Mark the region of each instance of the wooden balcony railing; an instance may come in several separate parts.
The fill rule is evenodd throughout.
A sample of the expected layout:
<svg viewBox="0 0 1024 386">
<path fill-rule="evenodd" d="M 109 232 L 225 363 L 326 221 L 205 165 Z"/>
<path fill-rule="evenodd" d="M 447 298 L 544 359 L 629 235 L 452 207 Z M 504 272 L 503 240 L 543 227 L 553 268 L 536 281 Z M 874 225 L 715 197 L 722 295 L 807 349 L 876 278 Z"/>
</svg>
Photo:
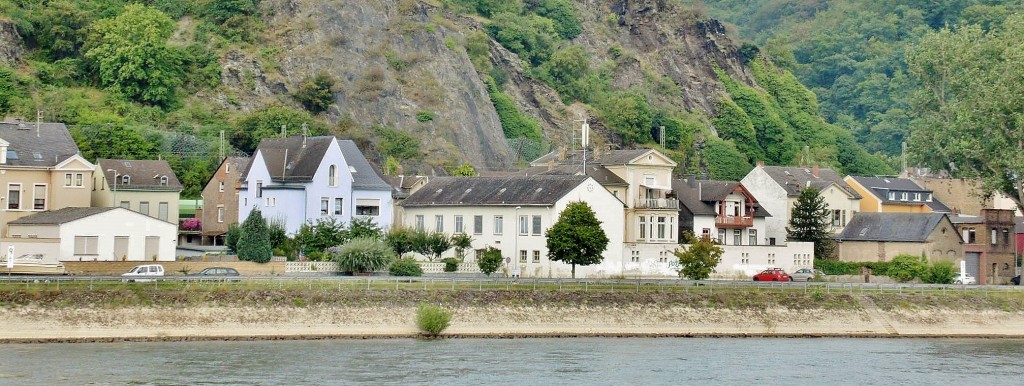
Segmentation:
<svg viewBox="0 0 1024 386">
<path fill-rule="evenodd" d="M 753 227 L 753 217 L 743 216 L 728 216 L 720 215 L 716 217 L 716 227 L 723 228 L 736 228 Z"/>
</svg>

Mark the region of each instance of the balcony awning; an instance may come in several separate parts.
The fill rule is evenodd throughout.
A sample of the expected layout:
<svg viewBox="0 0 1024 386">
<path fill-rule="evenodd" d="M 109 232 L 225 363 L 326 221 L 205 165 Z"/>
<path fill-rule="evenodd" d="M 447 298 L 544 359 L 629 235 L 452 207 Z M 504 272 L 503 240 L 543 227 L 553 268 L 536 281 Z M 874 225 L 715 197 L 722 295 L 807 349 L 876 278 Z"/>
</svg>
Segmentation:
<svg viewBox="0 0 1024 386">
<path fill-rule="evenodd" d="M 656 183 L 641 183 L 641 186 L 643 186 L 650 189 L 659 190 L 671 191 L 672 190 L 670 186 L 665 186 L 659 185 Z"/>
</svg>

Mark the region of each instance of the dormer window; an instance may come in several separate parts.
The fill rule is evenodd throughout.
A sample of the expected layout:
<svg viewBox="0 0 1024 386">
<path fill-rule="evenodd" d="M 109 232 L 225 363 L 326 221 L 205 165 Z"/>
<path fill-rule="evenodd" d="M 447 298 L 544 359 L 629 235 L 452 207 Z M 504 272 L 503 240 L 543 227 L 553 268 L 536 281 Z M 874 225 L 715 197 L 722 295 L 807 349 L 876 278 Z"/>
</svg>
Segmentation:
<svg viewBox="0 0 1024 386">
<path fill-rule="evenodd" d="M 168 177 L 166 176 L 161 176 L 160 179 L 160 184 L 163 185 L 167 185 L 168 183 Z"/>
<path fill-rule="evenodd" d="M 914 201 L 921 201 L 922 197 L 922 194 L 920 193 L 914 193 Z"/>
<path fill-rule="evenodd" d="M 120 182 L 123 184 L 130 184 L 131 180 L 130 176 L 128 175 L 122 175 L 121 178 L 122 181 Z"/>
<path fill-rule="evenodd" d="M 908 193 L 906 192 L 902 192 L 901 195 L 901 201 L 908 201 Z"/>
<path fill-rule="evenodd" d="M 896 199 L 896 193 L 894 192 L 888 192 L 888 199 L 891 200 L 891 201 Z"/>
</svg>

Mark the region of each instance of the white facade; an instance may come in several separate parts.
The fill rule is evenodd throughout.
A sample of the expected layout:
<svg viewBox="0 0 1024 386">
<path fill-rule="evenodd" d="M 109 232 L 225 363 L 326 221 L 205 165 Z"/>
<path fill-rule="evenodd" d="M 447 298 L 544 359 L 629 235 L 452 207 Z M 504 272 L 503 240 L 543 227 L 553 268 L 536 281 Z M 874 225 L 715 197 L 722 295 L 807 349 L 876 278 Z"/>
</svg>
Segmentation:
<svg viewBox="0 0 1024 386">
<path fill-rule="evenodd" d="M 785 189 L 781 186 L 760 166 L 755 168 L 740 181 L 756 199 L 771 215 L 765 221 L 765 239 L 767 244 L 784 244 L 787 239 L 787 230 L 793 209 L 798 199 L 797 195 L 790 197 Z M 829 210 L 836 213 L 835 227 L 831 230 L 835 233 L 840 233 L 860 208 L 860 200 L 852 196 L 836 184 L 832 184 L 821 191 L 823 197 Z"/>
<path fill-rule="evenodd" d="M 10 224 L 4 244 L 15 246 L 15 255 L 41 253 L 48 262 L 61 261 L 175 261 L 177 225 L 122 208 L 114 208 L 110 210 L 60 224 L 31 225 L 27 224 Z"/>
<path fill-rule="evenodd" d="M 805 242 L 790 242 L 785 245 L 768 246 L 764 245 L 722 245 L 724 252 L 721 260 L 710 279 L 729 279 L 748 280 L 755 274 L 767 268 L 781 268 L 790 273 L 802 268 L 813 268 L 813 243 Z M 622 277 L 678 277 L 678 258 L 672 253 L 676 250 L 684 251 L 687 245 L 665 245 L 633 244 L 625 244 L 624 255 L 628 261 L 623 268 Z"/>
</svg>

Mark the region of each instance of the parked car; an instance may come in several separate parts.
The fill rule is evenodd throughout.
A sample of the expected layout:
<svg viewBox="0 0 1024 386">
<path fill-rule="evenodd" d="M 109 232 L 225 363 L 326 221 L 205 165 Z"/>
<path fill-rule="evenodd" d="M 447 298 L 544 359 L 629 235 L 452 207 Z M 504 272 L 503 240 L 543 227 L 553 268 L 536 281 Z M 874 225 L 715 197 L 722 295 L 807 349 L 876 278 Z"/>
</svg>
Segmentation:
<svg viewBox="0 0 1024 386">
<path fill-rule="evenodd" d="M 769 268 L 753 276 L 753 281 L 792 281 L 792 277 L 786 273 L 783 269 L 779 268 Z"/>
<path fill-rule="evenodd" d="M 1011 279 L 1011 283 L 1014 285 L 1020 285 L 1021 277 L 1021 275 L 1017 275 Z"/>
<path fill-rule="evenodd" d="M 129 282 L 136 281 L 136 282 L 151 281 L 164 276 L 164 269 L 162 265 L 156 264 L 148 264 L 144 265 L 140 265 L 133 268 L 126 273 L 122 274 L 123 281 Z"/>
<path fill-rule="evenodd" d="M 796 271 L 790 275 L 792 281 L 813 281 L 817 279 L 820 280 L 825 276 L 825 273 L 821 271 L 816 269 L 807 268 L 803 268 Z"/>
<path fill-rule="evenodd" d="M 965 273 L 958 273 L 954 276 L 953 281 L 954 284 L 961 284 L 965 285 L 970 284 L 977 284 L 975 277 Z"/>
<path fill-rule="evenodd" d="M 236 269 L 228 267 L 208 267 L 194 274 L 189 275 L 187 276 L 198 278 L 207 279 L 225 279 L 234 278 L 240 276 L 239 272 Z"/>
</svg>

